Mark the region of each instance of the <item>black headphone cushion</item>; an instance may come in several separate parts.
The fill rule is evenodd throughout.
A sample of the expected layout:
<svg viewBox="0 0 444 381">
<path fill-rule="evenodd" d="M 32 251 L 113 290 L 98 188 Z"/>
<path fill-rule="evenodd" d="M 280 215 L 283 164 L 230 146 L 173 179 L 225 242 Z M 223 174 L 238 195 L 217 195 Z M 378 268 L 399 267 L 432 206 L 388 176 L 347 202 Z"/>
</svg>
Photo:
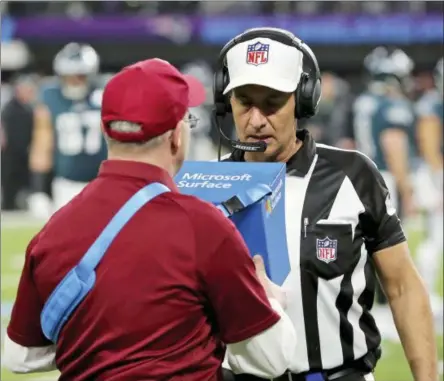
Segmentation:
<svg viewBox="0 0 444 381">
<path fill-rule="evenodd" d="M 214 91 L 214 102 L 218 103 L 223 102 L 223 98 L 224 98 L 223 94 L 224 84 L 224 74 L 223 70 L 219 69 L 214 73 L 213 93 Z"/>
<path fill-rule="evenodd" d="M 213 86 L 213 92 L 216 115 L 224 115 L 226 111 L 225 108 L 225 102 L 226 102 L 224 94 L 223 96 L 224 82 L 224 73 L 222 67 L 214 73 Z"/>
<path fill-rule="evenodd" d="M 231 105 L 227 96 L 223 94 L 224 90 L 228 85 L 229 81 L 228 70 L 224 67 L 216 71 L 214 75 L 213 91 L 216 114 L 223 117 L 227 113 L 231 113 Z"/>
<path fill-rule="evenodd" d="M 297 119 L 313 117 L 316 114 L 321 94 L 321 84 L 320 80 L 315 78 L 311 78 L 308 74 L 304 72 L 301 77 L 298 87 L 296 91 L 296 104 L 295 115 Z"/>
</svg>

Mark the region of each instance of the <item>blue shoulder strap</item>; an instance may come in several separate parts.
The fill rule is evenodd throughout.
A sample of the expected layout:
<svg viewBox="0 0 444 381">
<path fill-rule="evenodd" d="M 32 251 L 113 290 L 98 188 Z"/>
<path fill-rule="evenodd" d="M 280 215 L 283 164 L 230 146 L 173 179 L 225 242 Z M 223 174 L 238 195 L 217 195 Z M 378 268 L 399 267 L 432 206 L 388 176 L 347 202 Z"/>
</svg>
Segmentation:
<svg viewBox="0 0 444 381">
<path fill-rule="evenodd" d="M 246 189 L 237 194 L 226 201 L 215 206 L 222 211 L 227 218 L 233 215 L 233 214 L 242 210 L 249 206 L 254 204 L 262 199 L 266 196 L 272 193 L 271 189 L 268 185 L 264 184 L 256 184 L 255 186 Z"/>
<path fill-rule="evenodd" d="M 108 224 L 86 253 L 79 263 L 67 274 L 52 293 L 45 304 L 41 316 L 41 324 L 44 335 L 50 340 L 55 343 L 63 326 L 69 318 L 71 314 L 86 296 L 93 287 L 96 279 L 95 269 L 102 259 L 106 251 L 114 239 L 124 226 L 135 214 L 138 210 L 155 197 L 163 193 L 170 191 L 165 185 L 158 183 L 153 183 L 144 187 L 131 197 L 121 208 Z"/>
</svg>

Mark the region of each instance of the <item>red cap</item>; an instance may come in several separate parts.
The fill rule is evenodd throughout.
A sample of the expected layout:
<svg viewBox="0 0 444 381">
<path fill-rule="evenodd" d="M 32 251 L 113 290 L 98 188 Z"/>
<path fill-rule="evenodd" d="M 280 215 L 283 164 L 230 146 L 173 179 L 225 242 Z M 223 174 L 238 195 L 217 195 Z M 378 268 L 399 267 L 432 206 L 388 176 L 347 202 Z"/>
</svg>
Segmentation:
<svg viewBox="0 0 444 381">
<path fill-rule="evenodd" d="M 205 88 L 195 77 L 181 74 L 176 68 L 166 61 L 156 58 L 138 62 L 123 69 L 110 80 L 104 89 L 101 114 L 105 133 L 110 137 L 118 141 L 135 142 L 147 141 L 166 132 L 175 128 L 178 123 L 184 116 L 189 107 L 195 107 L 201 105 L 205 99 Z M 110 129 L 108 124 L 113 121 L 126 121 L 141 124 L 141 132 L 119 132 Z"/>
</svg>

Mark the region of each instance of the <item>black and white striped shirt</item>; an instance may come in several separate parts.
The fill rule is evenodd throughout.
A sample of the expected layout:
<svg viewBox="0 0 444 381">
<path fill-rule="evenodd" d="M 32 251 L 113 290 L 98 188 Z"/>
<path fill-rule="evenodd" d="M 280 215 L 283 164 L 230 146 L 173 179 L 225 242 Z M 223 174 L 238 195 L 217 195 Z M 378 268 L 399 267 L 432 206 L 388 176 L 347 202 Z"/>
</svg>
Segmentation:
<svg viewBox="0 0 444 381">
<path fill-rule="evenodd" d="M 291 271 L 284 284 L 287 294 L 287 313 L 294 323 L 298 336 L 296 355 L 290 370 L 295 373 L 331 369 L 349 364 L 378 349 L 381 338 L 370 311 L 373 304 L 376 278 L 372 257 L 375 252 L 395 245 L 406 240 L 400 222 L 391 204 L 386 185 L 375 165 L 368 157 L 356 151 L 341 150 L 327 145 L 316 144 L 306 130 L 299 130 L 296 136 L 305 143 L 287 164 L 286 193 L 286 220 L 287 238 L 291 267 Z M 243 161 L 243 153 L 235 150 L 226 161 Z"/>
</svg>

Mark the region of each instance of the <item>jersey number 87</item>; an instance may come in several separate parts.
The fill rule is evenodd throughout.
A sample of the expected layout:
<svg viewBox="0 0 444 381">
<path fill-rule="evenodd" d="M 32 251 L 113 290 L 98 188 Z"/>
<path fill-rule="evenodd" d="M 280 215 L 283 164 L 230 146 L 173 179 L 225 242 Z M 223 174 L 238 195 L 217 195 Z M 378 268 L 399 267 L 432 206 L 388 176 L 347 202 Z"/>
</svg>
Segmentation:
<svg viewBox="0 0 444 381">
<path fill-rule="evenodd" d="M 80 113 L 76 113 L 72 112 L 59 115 L 56 120 L 57 140 L 57 147 L 61 154 L 68 156 L 73 156 L 81 154 L 93 155 L 98 153 L 101 149 L 102 145 L 102 135 L 100 125 L 100 112 L 91 110 Z"/>
</svg>

